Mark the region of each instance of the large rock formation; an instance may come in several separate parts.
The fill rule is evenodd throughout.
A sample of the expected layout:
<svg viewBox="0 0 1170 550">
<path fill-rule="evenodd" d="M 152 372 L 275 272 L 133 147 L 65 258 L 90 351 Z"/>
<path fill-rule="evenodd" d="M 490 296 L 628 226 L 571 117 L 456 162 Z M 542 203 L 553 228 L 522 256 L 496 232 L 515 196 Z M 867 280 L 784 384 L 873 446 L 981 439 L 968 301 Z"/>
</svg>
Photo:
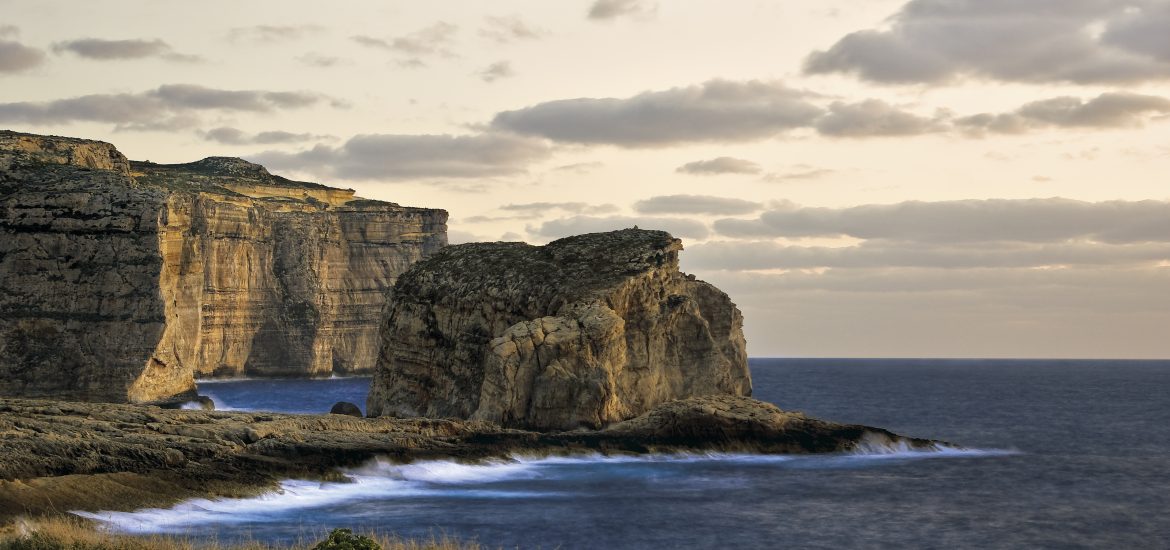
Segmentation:
<svg viewBox="0 0 1170 550">
<path fill-rule="evenodd" d="M 446 212 L 360 199 L 350 191 L 271 176 L 263 167 L 237 159 L 213 158 L 178 166 L 129 161 L 109 143 L 0 131 L 0 395 L 38 396 L 105 401 L 158 402 L 183 398 L 194 391 L 193 375 L 311 376 L 369 371 L 375 362 L 386 289 L 410 264 L 444 247 Z"/>
<path fill-rule="evenodd" d="M 519 243 L 481 243 L 453 246 L 411 268 L 396 283 L 383 335 L 383 347 L 367 404 L 368 415 L 453 417 L 492 421 L 507 426 L 540 429 L 597 428 L 633 417 L 670 400 L 705 395 L 750 395 L 751 384 L 747 366 L 741 314 L 725 293 L 678 270 L 679 241 L 665 232 L 631 229 L 565 238 L 540 247 Z"/>
</svg>

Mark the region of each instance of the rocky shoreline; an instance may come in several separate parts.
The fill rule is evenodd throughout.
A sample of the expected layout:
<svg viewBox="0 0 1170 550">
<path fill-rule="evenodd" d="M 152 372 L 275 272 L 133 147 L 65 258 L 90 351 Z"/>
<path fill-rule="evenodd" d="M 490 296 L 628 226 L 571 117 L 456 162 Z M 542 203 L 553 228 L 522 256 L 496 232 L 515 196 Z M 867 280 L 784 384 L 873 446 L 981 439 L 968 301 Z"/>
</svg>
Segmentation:
<svg viewBox="0 0 1170 550">
<path fill-rule="evenodd" d="M 603 429 L 545 433 L 503 428 L 491 422 L 441 419 L 358 418 L 344 415 L 299 415 L 253 412 L 171 410 L 144 406 L 0 398 L 0 525 L 21 516 L 65 513 L 72 510 L 127 510 L 171 505 L 188 498 L 249 496 L 274 489 L 281 480 L 292 478 L 345 481 L 340 469 L 357 466 L 378 457 L 401 463 L 432 459 L 452 459 L 471 462 L 520 456 L 724 452 L 779 454 L 837 453 L 884 446 L 934 450 L 938 442 L 902 437 L 882 429 L 820 421 L 745 397 L 721 396 L 672 401 L 638 417 Z"/>
</svg>

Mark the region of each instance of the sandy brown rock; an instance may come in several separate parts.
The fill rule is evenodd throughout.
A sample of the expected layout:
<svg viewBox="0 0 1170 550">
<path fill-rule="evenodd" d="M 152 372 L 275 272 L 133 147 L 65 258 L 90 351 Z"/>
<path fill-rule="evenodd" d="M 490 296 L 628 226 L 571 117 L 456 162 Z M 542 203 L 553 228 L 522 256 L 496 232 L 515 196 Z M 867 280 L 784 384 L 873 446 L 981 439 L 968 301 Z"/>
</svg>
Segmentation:
<svg viewBox="0 0 1170 550">
<path fill-rule="evenodd" d="M 446 242 L 446 212 L 355 198 L 352 191 L 284 179 L 241 159 L 214 157 L 179 166 L 129 162 L 108 143 L 0 131 L 0 395 L 130 402 L 160 402 L 187 399 L 194 391 L 193 375 L 310 376 L 371 371 L 376 360 L 385 290 L 412 263 L 438 250 Z"/>
<path fill-rule="evenodd" d="M 425 419 L 360 418 L 331 414 L 317 416 L 258 413 L 169 410 L 143 406 L 16 399 L 0 399 L 0 524 L 18 514 L 71 510 L 124 509 L 164 505 L 195 496 L 238 496 L 272 488 L 279 480 L 290 478 L 339 479 L 338 468 L 356 466 L 378 457 L 400 462 L 429 459 L 479 460 L 489 458 L 603 453 L 620 454 L 732 451 L 797 454 L 853 451 L 879 441 L 932 450 L 935 442 L 901 437 L 879 429 L 819 421 L 743 397 L 719 396 L 673 402 L 605 430 L 544 433 L 504 429 L 490 422 Z"/>
<path fill-rule="evenodd" d="M 711 395 L 751 395 L 740 312 L 725 293 L 678 270 L 679 241 L 664 232 L 632 229 L 560 239 L 542 247 L 518 243 L 477 243 L 450 247 L 411 268 L 395 285 L 383 335 L 383 349 L 366 407 L 369 415 L 471 418 L 531 429 L 597 428 L 633 417 L 673 399 Z"/>
</svg>

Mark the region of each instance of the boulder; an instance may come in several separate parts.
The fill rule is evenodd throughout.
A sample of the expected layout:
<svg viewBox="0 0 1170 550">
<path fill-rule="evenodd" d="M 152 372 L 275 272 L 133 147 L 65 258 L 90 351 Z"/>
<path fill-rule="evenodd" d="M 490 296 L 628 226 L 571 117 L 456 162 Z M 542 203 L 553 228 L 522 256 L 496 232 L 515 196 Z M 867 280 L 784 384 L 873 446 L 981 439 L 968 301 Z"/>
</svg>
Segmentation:
<svg viewBox="0 0 1170 550">
<path fill-rule="evenodd" d="M 543 430 L 596 429 L 637 416 L 673 399 L 714 395 L 749 396 L 751 391 L 741 313 L 722 290 L 679 271 L 678 256 L 682 243 L 666 232 L 634 229 L 567 237 L 539 247 L 521 243 L 476 243 L 449 247 L 405 272 L 394 286 L 383 331 L 382 348 L 366 406 L 369 416 L 450 417 L 490 421 L 509 427 Z"/>
<path fill-rule="evenodd" d="M 361 418 L 364 416 L 360 408 L 355 404 L 348 402 L 338 402 L 332 406 L 329 412 L 331 414 L 346 415 Z"/>
</svg>

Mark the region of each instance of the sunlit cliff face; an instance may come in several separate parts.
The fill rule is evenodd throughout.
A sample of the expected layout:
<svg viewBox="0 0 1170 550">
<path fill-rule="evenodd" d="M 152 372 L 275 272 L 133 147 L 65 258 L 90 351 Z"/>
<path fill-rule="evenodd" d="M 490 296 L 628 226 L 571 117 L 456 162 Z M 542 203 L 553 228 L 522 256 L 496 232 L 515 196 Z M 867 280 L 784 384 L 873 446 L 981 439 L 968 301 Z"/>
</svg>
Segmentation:
<svg viewBox="0 0 1170 550">
<path fill-rule="evenodd" d="M 0 0 L 7 16 L 0 31 L 0 127 L 110 140 L 133 159 L 183 163 L 212 154 L 247 157 L 282 175 L 355 189 L 360 196 L 450 210 L 452 241 L 517 240 L 540 243 L 575 233 L 630 227 L 662 228 L 685 240 L 682 267 L 720 286 L 742 307 L 750 355 L 1165 357 L 1170 351 L 1161 327 L 1170 321 L 1170 235 L 1163 175 L 1170 167 L 1170 82 L 1170 2 L 1155 0 L 1122 4 L 1105 0 L 992 2 L 886 1 L 675 3 L 644 0 L 454 2 L 432 5 L 350 2 L 345 10 L 329 10 L 309 1 L 164 5 L 144 0 L 110 5 Z"/>
</svg>

